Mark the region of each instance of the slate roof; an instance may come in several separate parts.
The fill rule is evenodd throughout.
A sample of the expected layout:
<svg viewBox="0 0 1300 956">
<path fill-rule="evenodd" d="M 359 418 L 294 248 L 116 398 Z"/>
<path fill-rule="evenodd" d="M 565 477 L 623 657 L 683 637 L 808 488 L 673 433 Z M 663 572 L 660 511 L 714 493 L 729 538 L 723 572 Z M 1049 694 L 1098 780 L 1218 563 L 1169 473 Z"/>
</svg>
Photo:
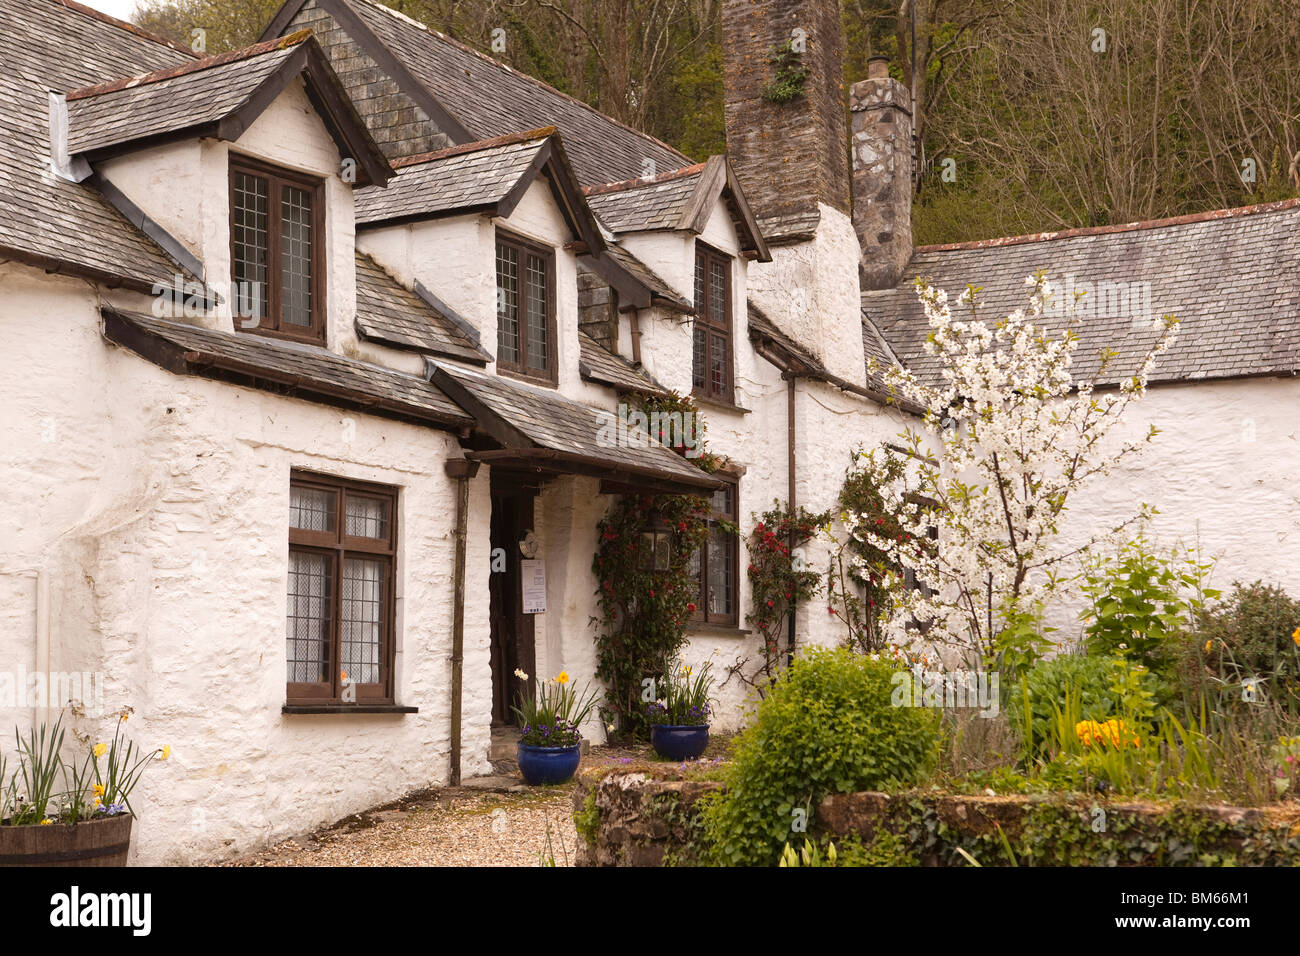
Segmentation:
<svg viewBox="0 0 1300 956">
<path fill-rule="evenodd" d="M 413 217 L 471 211 L 493 207 L 502 202 L 538 159 L 548 138 L 556 131 L 550 127 L 518 135 L 459 146 L 394 162 L 399 172 L 385 187 L 367 187 L 354 191 L 357 224 L 370 224 Z"/>
<path fill-rule="evenodd" d="M 925 275 L 956 299 L 968 283 L 983 287 L 984 314 L 993 319 L 1026 304 L 1025 277 L 1044 267 L 1055 286 L 1118 283 L 1121 290 L 1135 292 L 1139 308 L 1124 308 L 1110 290 L 1097 288 L 1088 296 L 1099 315 L 1082 317 L 1079 324 L 1080 343 L 1075 356 L 1075 377 L 1109 385 L 1132 373 L 1157 334 L 1130 313 L 1173 314 L 1182 322 L 1175 345 L 1160 360 L 1151 381 L 1187 381 L 1261 375 L 1290 375 L 1300 370 L 1300 199 L 1150 222 L 916 249 L 902 282 L 892 289 L 862 293 L 863 310 L 905 366 L 931 381 L 937 378 L 936 361 L 923 351 L 928 328 L 910 280 Z M 1107 347 L 1121 353 L 1101 375 L 1099 355 Z M 1059 329 L 1063 318 L 1047 323 Z"/>
<path fill-rule="evenodd" d="M 295 46 L 311 35 L 302 33 L 275 43 L 263 44 L 235 55 L 209 58 L 162 71 L 68 92 L 69 152 L 77 154 L 219 120 L 237 109 L 293 54 Z"/>
<path fill-rule="evenodd" d="M 756 303 L 750 300 L 747 304 L 748 334 L 751 342 L 760 347 L 764 345 L 773 347 L 785 361 L 797 368 L 803 374 L 818 376 L 826 374 L 827 370 L 820 359 L 778 328 Z"/>
<path fill-rule="evenodd" d="M 669 394 L 642 369 L 610 351 L 586 332 L 579 330 L 580 351 L 579 368 L 582 378 L 622 390 L 646 395 L 663 396 Z"/>
<path fill-rule="evenodd" d="M 658 140 L 618 122 L 578 100 L 388 8 L 361 0 L 336 0 L 347 7 L 474 139 L 482 140 L 549 125 L 557 126 L 571 147 L 575 171 L 582 185 L 625 179 L 643 174 L 648 160 L 658 169 L 675 169 L 690 162 L 687 157 Z M 335 3 L 321 2 L 321 6 L 328 11 Z"/>
<path fill-rule="evenodd" d="M 370 257 L 358 251 L 356 257 L 357 330 L 362 337 L 391 346 L 483 364 L 492 357 L 481 349 L 467 322 L 445 305 L 406 288 Z"/>
<path fill-rule="evenodd" d="M 704 171 L 703 163 L 668 172 L 650 180 L 631 180 L 584 188 L 588 203 L 599 220 L 615 234 L 640 231 L 682 229 L 681 221 Z"/>
<path fill-rule="evenodd" d="M 695 465 L 662 444 L 647 439 L 645 448 L 602 438 L 602 430 L 609 436 L 614 436 L 616 419 L 613 411 L 593 408 L 561 397 L 557 393 L 504 378 L 465 370 L 425 359 L 432 380 L 475 417 L 480 428 L 504 446 L 513 461 L 555 462 L 554 469 L 562 471 L 584 468 L 594 472 L 621 472 L 701 488 L 717 487 L 718 483 Z M 491 453 L 476 456 L 491 461 Z"/>
<path fill-rule="evenodd" d="M 675 290 L 664 280 L 627 249 L 612 243 L 606 246 L 605 252 L 618 265 L 651 293 L 653 304 L 670 311 L 682 314 L 695 314 L 694 304 Z"/>
<path fill-rule="evenodd" d="M 120 78 L 125 73 L 141 73 L 193 62 L 193 57 L 131 27 L 71 2 L 56 0 L 0 0 L 0 63 L 4 64 L 6 81 L 0 89 L 0 258 L 18 258 L 54 270 L 75 272 L 111 284 L 118 282 L 147 291 L 156 280 L 170 284 L 179 267 L 160 247 L 135 228 L 87 183 L 73 183 L 53 176 L 49 169 L 48 90 L 67 90 Z"/>
<path fill-rule="evenodd" d="M 274 339 L 250 333 L 223 332 L 106 307 L 102 309 L 105 337 L 174 373 L 207 375 L 270 391 L 435 425 L 460 428 L 473 421 L 439 389 L 424 379 L 341 356 L 322 347 Z"/>
</svg>

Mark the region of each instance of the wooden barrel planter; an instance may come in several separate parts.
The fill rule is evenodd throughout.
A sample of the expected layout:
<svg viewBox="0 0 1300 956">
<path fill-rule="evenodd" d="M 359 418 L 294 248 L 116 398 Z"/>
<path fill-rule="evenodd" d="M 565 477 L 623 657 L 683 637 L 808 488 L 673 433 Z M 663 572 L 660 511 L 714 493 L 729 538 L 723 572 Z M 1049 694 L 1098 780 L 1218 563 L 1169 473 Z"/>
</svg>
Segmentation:
<svg viewBox="0 0 1300 956">
<path fill-rule="evenodd" d="M 34 866 L 125 867 L 129 850 L 133 816 L 127 813 L 66 825 L 57 823 L 48 825 L 0 826 L 0 867 Z"/>
</svg>

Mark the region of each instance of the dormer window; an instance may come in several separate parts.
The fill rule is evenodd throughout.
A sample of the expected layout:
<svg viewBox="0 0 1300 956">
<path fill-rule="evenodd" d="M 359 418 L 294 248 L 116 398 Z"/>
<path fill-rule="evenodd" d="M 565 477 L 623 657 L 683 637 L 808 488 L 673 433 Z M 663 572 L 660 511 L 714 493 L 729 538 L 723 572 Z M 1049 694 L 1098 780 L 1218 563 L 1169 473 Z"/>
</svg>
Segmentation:
<svg viewBox="0 0 1300 956">
<path fill-rule="evenodd" d="M 497 366 L 500 371 L 553 383 L 557 382 L 555 283 L 555 264 L 553 250 L 498 232 L 496 246 L 497 324 Z"/>
<path fill-rule="evenodd" d="M 694 322 L 693 359 L 693 391 L 696 395 L 729 403 L 733 401 L 732 376 L 731 259 L 697 242 L 695 270 L 695 304 L 697 313 Z"/>
<path fill-rule="evenodd" d="M 232 280 L 232 304 L 237 329 L 297 339 L 325 342 L 323 245 L 323 183 L 318 179 L 233 156 L 230 165 Z"/>
</svg>

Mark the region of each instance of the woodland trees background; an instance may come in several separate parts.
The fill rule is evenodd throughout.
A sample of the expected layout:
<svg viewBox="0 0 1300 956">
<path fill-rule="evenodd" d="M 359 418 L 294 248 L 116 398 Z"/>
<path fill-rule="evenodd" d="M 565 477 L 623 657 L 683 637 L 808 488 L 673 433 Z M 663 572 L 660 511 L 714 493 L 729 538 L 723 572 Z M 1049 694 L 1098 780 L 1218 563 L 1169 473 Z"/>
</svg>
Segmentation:
<svg viewBox="0 0 1300 956">
<path fill-rule="evenodd" d="M 914 212 L 915 240 L 922 244 L 1157 218 L 1300 195 L 1300 0 L 841 0 L 846 33 L 845 83 L 864 78 L 868 56 L 889 55 L 895 76 L 917 91 L 918 173 Z M 388 0 L 388 6 L 490 54 L 699 159 L 723 150 L 721 0 Z M 205 29 L 208 54 L 252 44 L 282 0 L 142 0 L 134 21 L 189 46 L 193 27 Z M 505 50 L 492 49 L 495 29 L 504 30 Z M 798 110 L 798 98 L 781 108 Z"/>
</svg>

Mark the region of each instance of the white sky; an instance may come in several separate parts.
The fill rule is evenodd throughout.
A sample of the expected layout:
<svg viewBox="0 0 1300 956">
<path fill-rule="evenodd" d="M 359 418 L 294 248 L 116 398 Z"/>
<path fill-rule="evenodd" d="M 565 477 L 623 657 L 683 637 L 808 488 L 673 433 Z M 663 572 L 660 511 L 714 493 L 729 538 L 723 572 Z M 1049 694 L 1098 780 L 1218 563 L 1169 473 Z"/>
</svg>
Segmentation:
<svg viewBox="0 0 1300 956">
<path fill-rule="evenodd" d="M 130 15 L 135 7 L 137 0 L 78 0 L 85 5 L 122 20 L 130 20 Z"/>
</svg>

